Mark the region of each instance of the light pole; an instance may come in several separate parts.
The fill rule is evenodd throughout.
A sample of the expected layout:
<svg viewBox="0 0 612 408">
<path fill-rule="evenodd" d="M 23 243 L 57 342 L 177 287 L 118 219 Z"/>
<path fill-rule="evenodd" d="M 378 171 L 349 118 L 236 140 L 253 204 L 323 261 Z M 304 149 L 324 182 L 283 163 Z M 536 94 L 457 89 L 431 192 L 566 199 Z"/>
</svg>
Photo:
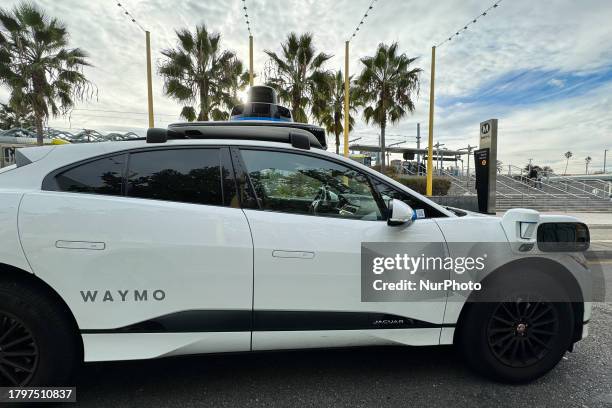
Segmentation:
<svg viewBox="0 0 612 408">
<path fill-rule="evenodd" d="M 345 41 L 345 61 L 344 84 L 344 125 L 343 129 L 344 143 L 344 156 L 348 157 L 349 153 L 348 149 L 349 127 L 349 104 L 350 100 L 349 71 L 349 41 Z M 381 170 L 384 170 L 383 166 L 381 166 Z"/>
<path fill-rule="evenodd" d="M 253 52 L 253 36 L 249 34 L 249 86 L 253 87 L 254 83 L 254 73 Z"/>
<path fill-rule="evenodd" d="M 152 87 L 152 69 L 151 56 L 150 35 L 150 31 L 145 31 L 146 39 L 146 54 L 147 62 L 146 60 L 147 74 L 147 83 L 148 105 L 148 122 L 149 128 L 154 128 L 153 98 Z"/>
<path fill-rule="evenodd" d="M 420 123 L 417 123 L 417 137 L 416 135 L 417 143 L 417 149 L 420 149 L 420 142 L 421 138 L 420 133 Z M 420 153 L 417 152 L 417 176 L 420 176 Z"/>
<path fill-rule="evenodd" d="M 434 115 L 434 90 L 435 68 L 435 53 L 436 47 L 433 45 L 431 52 L 431 66 L 430 89 L 429 112 L 428 144 L 427 176 L 426 183 L 426 196 L 432 196 L 433 190 L 433 175 L 432 171 L 433 161 L 433 137 Z"/>
<path fill-rule="evenodd" d="M 605 149 L 604 152 L 604 161 L 603 170 L 603 174 L 606 174 L 606 167 L 607 151 L 610 149 Z"/>
</svg>

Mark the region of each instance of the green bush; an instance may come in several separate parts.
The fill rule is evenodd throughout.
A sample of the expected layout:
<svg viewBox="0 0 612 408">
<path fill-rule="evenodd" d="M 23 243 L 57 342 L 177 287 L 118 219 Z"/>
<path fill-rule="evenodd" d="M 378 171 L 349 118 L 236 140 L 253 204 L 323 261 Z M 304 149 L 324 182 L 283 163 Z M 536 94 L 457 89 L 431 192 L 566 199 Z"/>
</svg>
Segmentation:
<svg viewBox="0 0 612 408">
<path fill-rule="evenodd" d="M 426 193 L 426 176 L 419 176 L 399 175 L 393 167 L 386 167 L 384 174 L 393 179 L 419 193 L 425 195 Z M 447 195 L 451 185 L 450 179 L 443 177 L 438 177 L 434 176 L 432 186 L 432 196 L 442 196 Z M 374 170 L 380 172 L 380 165 L 370 167 Z"/>
<path fill-rule="evenodd" d="M 426 176 L 408 176 L 403 175 L 399 176 L 392 176 L 395 180 L 417 192 L 421 194 L 426 194 Z M 448 178 L 438 177 L 434 177 L 432 185 L 432 196 L 442 196 L 447 195 L 448 191 L 451 187 L 451 183 Z"/>
<path fill-rule="evenodd" d="M 395 179 L 397 175 L 396 173 L 397 173 L 394 167 L 390 166 L 387 166 L 385 169 L 384 174 L 387 176 Z M 375 166 L 371 166 L 372 169 L 378 172 L 382 172 L 380 170 L 380 165 L 373 165 Z"/>
</svg>

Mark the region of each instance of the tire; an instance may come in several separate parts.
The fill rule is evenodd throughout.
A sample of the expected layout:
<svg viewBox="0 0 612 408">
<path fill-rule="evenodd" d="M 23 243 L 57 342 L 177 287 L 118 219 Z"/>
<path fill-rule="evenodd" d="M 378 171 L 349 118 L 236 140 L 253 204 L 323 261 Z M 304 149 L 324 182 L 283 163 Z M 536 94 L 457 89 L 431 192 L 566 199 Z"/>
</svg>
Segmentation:
<svg viewBox="0 0 612 408">
<path fill-rule="evenodd" d="M 528 271 L 509 278 L 497 279 L 489 290 L 504 297 L 486 297 L 487 300 L 497 299 L 505 301 L 470 303 L 459 328 L 458 346 L 467 363 L 476 371 L 485 376 L 499 381 L 513 383 L 526 383 L 541 377 L 555 367 L 573 343 L 574 312 L 569 302 L 557 302 L 567 298 L 563 287 L 554 280 L 535 271 Z"/>
<path fill-rule="evenodd" d="M 61 308 L 40 289 L 21 284 L 0 280 L 0 386 L 45 386 L 66 385 L 82 360 L 82 347 L 72 324 Z"/>
</svg>

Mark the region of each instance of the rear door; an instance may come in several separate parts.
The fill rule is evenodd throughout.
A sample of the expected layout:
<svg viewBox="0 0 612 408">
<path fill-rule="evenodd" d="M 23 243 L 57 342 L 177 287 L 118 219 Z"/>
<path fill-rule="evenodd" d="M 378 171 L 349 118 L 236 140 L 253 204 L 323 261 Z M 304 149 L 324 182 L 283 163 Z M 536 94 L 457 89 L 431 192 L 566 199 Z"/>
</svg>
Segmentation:
<svg viewBox="0 0 612 408">
<path fill-rule="evenodd" d="M 56 289 L 72 310 L 81 329 L 89 334 L 138 333 L 164 334 L 133 346 L 135 355 L 145 357 L 174 352 L 180 343 L 189 352 L 228 351 L 249 350 L 252 301 L 252 241 L 247 220 L 235 197 L 236 190 L 227 148 L 166 148 L 138 150 L 91 160 L 50 174 L 45 181 L 45 191 L 26 194 L 20 207 L 19 226 L 23 247 L 34 272 Z M 228 333 L 220 342 L 218 335 L 206 342 L 176 343 L 177 333 Z M 188 336 L 190 342 L 203 337 Z"/>
<path fill-rule="evenodd" d="M 341 163 L 306 152 L 243 148 L 236 161 L 249 184 L 244 189 L 250 189 L 254 196 L 252 208 L 245 210 L 252 231 L 254 243 L 254 321 L 253 350 L 285 348 L 344 346 L 364 344 L 438 344 L 446 300 L 445 292 L 435 301 L 361 302 L 361 242 L 411 242 L 413 249 L 426 252 L 432 243 L 438 243 L 441 250 L 445 250 L 444 239 L 436 223 L 430 218 L 419 219 L 409 226 L 389 227 L 386 222 L 386 209 L 379 206 L 376 187 L 366 175 Z"/>
</svg>

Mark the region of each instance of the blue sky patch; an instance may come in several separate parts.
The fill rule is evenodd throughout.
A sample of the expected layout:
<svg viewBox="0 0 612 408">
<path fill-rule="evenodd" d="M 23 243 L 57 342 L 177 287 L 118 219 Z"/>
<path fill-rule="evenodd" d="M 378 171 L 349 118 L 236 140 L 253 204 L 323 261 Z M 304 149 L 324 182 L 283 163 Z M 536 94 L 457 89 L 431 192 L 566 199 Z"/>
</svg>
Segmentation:
<svg viewBox="0 0 612 408">
<path fill-rule="evenodd" d="M 446 97 L 442 95 L 438 98 L 437 104 L 442 107 L 452 107 L 458 104 L 463 104 L 506 107 L 529 105 L 569 98 L 580 95 L 599 87 L 612 80 L 612 65 L 604 69 L 591 72 L 564 72 L 557 70 L 547 70 L 535 69 L 510 72 L 484 84 L 472 93 L 461 96 Z"/>
</svg>

